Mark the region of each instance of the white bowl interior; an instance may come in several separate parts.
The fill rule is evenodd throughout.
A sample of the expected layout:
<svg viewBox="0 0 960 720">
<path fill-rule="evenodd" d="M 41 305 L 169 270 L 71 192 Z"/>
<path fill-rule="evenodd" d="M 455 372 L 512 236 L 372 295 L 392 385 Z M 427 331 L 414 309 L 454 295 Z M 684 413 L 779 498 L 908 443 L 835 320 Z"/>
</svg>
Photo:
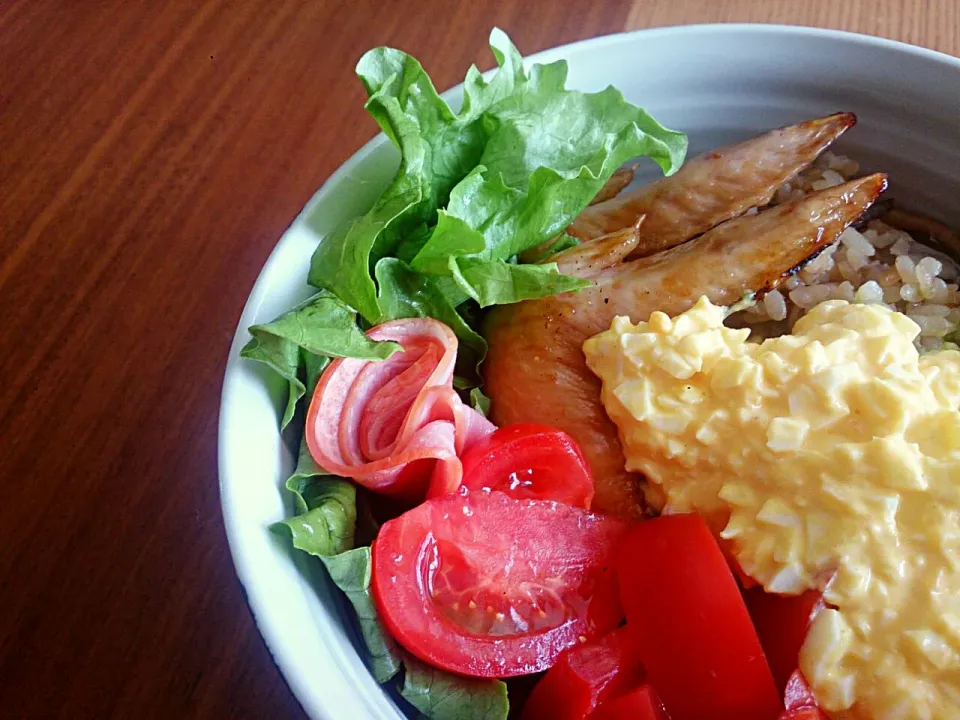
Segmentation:
<svg viewBox="0 0 960 720">
<path fill-rule="evenodd" d="M 664 124 L 689 133 L 692 154 L 747 137 L 769 128 L 840 110 L 856 111 L 860 122 L 838 144 L 839 151 L 857 158 L 865 169 L 890 173 L 892 197 L 960 226 L 960 132 L 960 60 L 889 41 L 837 32 L 788 27 L 727 25 L 670 28 L 611 36 L 550 50 L 530 58 L 534 63 L 566 58 L 570 64 L 569 86 L 592 92 L 612 83 Z M 388 181 L 397 163 L 397 152 L 380 136 L 363 148 L 329 179 L 283 236 L 261 272 L 242 315 L 226 369 L 220 418 L 219 459 L 223 511 L 234 562 L 259 626 L 276 661 L 307 713 L 313 718 L 402 718 L 396 703 L 370 678 L 348 620 L 349 610 L 312 559 L 298 557 L 266 529 L 291 511 L 282 485 L 295 460 L 277 433 L 281 388 L 258 367 L 237 357 L 251 324 L 268 321 L 310 294 L 305 282 L 311 254 L 320 238 L 338 223 L 364 211 Z M 447 94 L 452 103 L 460 102 L 458 87 Z M 645 176 L 654 177 L 650 163 Z"/>
</svg>

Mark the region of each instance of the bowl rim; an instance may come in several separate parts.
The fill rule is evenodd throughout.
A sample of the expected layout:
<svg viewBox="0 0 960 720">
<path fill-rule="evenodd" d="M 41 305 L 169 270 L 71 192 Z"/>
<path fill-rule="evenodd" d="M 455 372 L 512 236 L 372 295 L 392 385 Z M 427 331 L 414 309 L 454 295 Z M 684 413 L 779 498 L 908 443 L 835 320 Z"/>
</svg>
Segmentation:
<svg viewBox="0 0 960 720">
<path fill-rule="evenodd" d="M 226 535 L 233 564 L 256 625 L 285 681 L 309 717 L 334 720 L 332 702 L 317 701 L 316 693 L 309 688 L 306 677 L 289 657 L 265 593 L 256 579 L 256 569 L 240 548 L 244 524 L 230 506 L 228 499 L 232 482 L 228 470 L 227 438 L 233 404 L 231 379 L 236 375 L 242 361 L 238 352 L 249 338 L 247 328 L 268 295 L 268 280 L 278 262 L 288 229 L 280 237 L 264 263 L 250 292 L 236 327 L 223 377 L 218 421 L 217 454 L 220 501 Z M 525 63 L 544 63 L 563 58 L 574 60 L 576 56 L 636 40 L 677 37 L 687 42 L 698 36 L 789 36 L 877 48 L 890 52 L 904 54 L 947 65 L 960 72 L 960 58 L 935 50 L 892 39 L 842 30 L 769 23 L 703 23 L 688 25 L 675 25 L 627 31 L 590 38 L 549 48 L 524 58 Z M 388 140 L 382 132 L 367 142 L 334 171 L 307 202 L 296 218 L 304 217 L 322 197 L 334 190 L 349 173 Z M 382 699 L 366 697 L 330 658 L 331 667 L 340 673 L 354 701 L 360 700 L 370 712 L 382 709 Z M 448 101 L 455 100 L 463 89 L 461 83 L 440 94 Z"/>
</svg>

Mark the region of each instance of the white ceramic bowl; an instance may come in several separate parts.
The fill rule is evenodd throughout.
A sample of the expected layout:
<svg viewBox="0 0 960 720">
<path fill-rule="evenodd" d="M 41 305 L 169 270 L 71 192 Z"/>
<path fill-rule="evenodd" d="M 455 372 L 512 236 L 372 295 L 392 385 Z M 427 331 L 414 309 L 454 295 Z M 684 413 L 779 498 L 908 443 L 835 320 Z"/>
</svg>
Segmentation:
<svg viewBox="0 0 960 720">
<path fill-rule="evenodd" d="M 692 154 L 775 127 L 839 110 L 856 111 L 860 123 L 841 140 L 840 150 L 860 160 L 865 169 L 891 173 L 891 195 L 960 226 L 960 59 L 890 41 L 840 32 L 781 26 L 717 25 L 658 29 L 604 37 L 549 50 L 529 58 L 530 62 L 570 61 L 569 86 L 592 92 L 612 84 L 664 124 L 688 132 Z M 294 462 L 276 431 L 281 389 L 253 364 L 238 358 L 249 325 L 270 320 L 310 294 L 305 284 L 310 255 L 321 237 L 340 222 L 366 210 L 394 172 L 399 157 L 382 134 L 362 148 L 329 179 L 279 241 L 254 286 L 238 326 L 224 380 L 219 435 L 219 458 L 222 507 L 233 558 L 259 627 L 277 663 L 306 712 L 313 718 L 402 718 L 395 704 L 369 676 L 346 621 L 348 611 L 316 563 L 290 552 L 266 527 L 289 514 L 289 500 L 281 487 Z M 444 96 L 453 103 L 460 102 L 459 86 Z M 363 113 L 359 106 L 346 112 Z"/>
</svg>

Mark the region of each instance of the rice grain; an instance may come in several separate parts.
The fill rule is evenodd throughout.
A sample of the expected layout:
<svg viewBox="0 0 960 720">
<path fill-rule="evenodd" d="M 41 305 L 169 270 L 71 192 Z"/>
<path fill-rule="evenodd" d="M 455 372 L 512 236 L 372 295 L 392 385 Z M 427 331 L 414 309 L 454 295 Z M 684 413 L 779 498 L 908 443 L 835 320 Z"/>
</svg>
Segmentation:
<svg viewBox="0 0 960 720">
<path fill-rule="evenodd" d="M 858 288 L 854 296 L 854 301 L 866 304 L 875 304 L 883 302 L 884 298 L 883 290 L 877 282 L 870 280 L 865 283 Z"/>
<path fill-rule="evenodd" d="M 914 262 L 907 255 L 901 255 L 896 258 L 895 267 L 900 276 L 902 282 L 908 284 L 916 281 L 916 270 Z"/>
<path fill-rule="evenodd" d="M 916 285 L 906 283 L 900 289 L 900 297 L 907 302 L 917 302 L 922 299 L 922 295 Z"/>
<path fill-rule="evenodd" d="M 772 336 L 790 327 L 809 310 L 824 301 L 833 300 L 882 305 L 910 317 L 922 329 L 914 344 L 923 353 L 947 348 L 960 349 L 953 343 L 944 341 L 944 336 L 960 327 L 960 292 L 957 281 L 960 276 L 960 265 L 948 254 L 917 241 L 908 233 L 878 220 L 871 220 L 858 229 L 846 228 L 837 241 L 794 275 L 784 280 L 779 289 L 768 292 L 761 301 L 738 314 L 740 321 L 753 326 L 754 340 Z M 860 171 L 856 161 L 826 152 L 812 166 L 775 192 L 773 205 L 802 197 L 812 190 L 833 186 L 853 177 Z"/>
<path fill-rule="evenodd" d="M 786 320 L 787 312 L 786 300 L 779 290 L 772 290 L 765 295 L 763 301 L 764 307 L 770 319 L 777 321 Z"/>
</svg>

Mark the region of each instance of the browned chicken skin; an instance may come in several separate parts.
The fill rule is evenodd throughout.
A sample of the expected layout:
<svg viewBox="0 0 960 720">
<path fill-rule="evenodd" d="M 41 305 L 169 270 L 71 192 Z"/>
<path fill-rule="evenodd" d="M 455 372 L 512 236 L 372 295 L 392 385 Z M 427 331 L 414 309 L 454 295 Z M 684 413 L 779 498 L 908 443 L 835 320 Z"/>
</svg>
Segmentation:
<svg viewBox="0 0 960 720">
<path fill-rule="evenodd" d="M 634 176 L 634 167 L 623 167 L 618 169 L 614 172 L 595 197 L 591 200 L 590 205 L 594 205 L 598 203 L 603 202 L 615 197 L 634 180 Z"/>
<path fill-rule="evenodd" d="M 558 271 L 563 274 L 583 278 L 592 277 L 602 271 L 620 264 L 635 248 L 639 239 L 639 227 L 643 220 L 642 217 L 635 227 L 617 231 L 545 258 L 542 263 L 556 263 Z"/>
<path fill-rule="evenodd" d="M 641 216 L 647 217 L 640 229 L 638 243 L 631 257 L 642 257 L 678 245 L 707 230 L 754 207 L 768 205 L 777 189 L 811 164 L 818 155 L 857 121 L 853 113 L 839 113 L 833 115 L 774 130 L 745 142 L 701 155 L 686 162 L 676 173 L 633 191 L 590 206 L 572 223 L 566 232 L 582 240 L 592 239 L 622 228 L 634 225 Z"/>
<path fill-rule="evenodd" d="M 485 366 L 485 389 L 492 399 L 492 420 L 498 425 L 537 421 L 563 429 L 578 441 L 592 467 L 596 484 L 595 509 L 623 517 L 637 517 L 644 513 L 642 490 L 637 478 L 624 470 L 624 460 L 615 425 L 608 419 L 600 400 L 600 382 L 587 368 L 582 350 L 583 340 L 608 328 L 615 315 L 627 315 L 635 322 L 646 320 L 655 309 L 673 315 L 687 310 L 704 294 L 714 303 L 730 306 L 750 291 L 769 290 L 830 243 L 877 198 L 886 186 L 886 176 L 877 174 L 840 185 L 765 211 L 726 222 L 687 244 L 638 260 L 619 262 L 634 248 L 641 227 L 592 240 L 552 258 L 566 272 L 592 278 L 593 285 L 580 291 L 494 308 L 488 316 L 485 335 L 490 346 Z"/>
</svg>

